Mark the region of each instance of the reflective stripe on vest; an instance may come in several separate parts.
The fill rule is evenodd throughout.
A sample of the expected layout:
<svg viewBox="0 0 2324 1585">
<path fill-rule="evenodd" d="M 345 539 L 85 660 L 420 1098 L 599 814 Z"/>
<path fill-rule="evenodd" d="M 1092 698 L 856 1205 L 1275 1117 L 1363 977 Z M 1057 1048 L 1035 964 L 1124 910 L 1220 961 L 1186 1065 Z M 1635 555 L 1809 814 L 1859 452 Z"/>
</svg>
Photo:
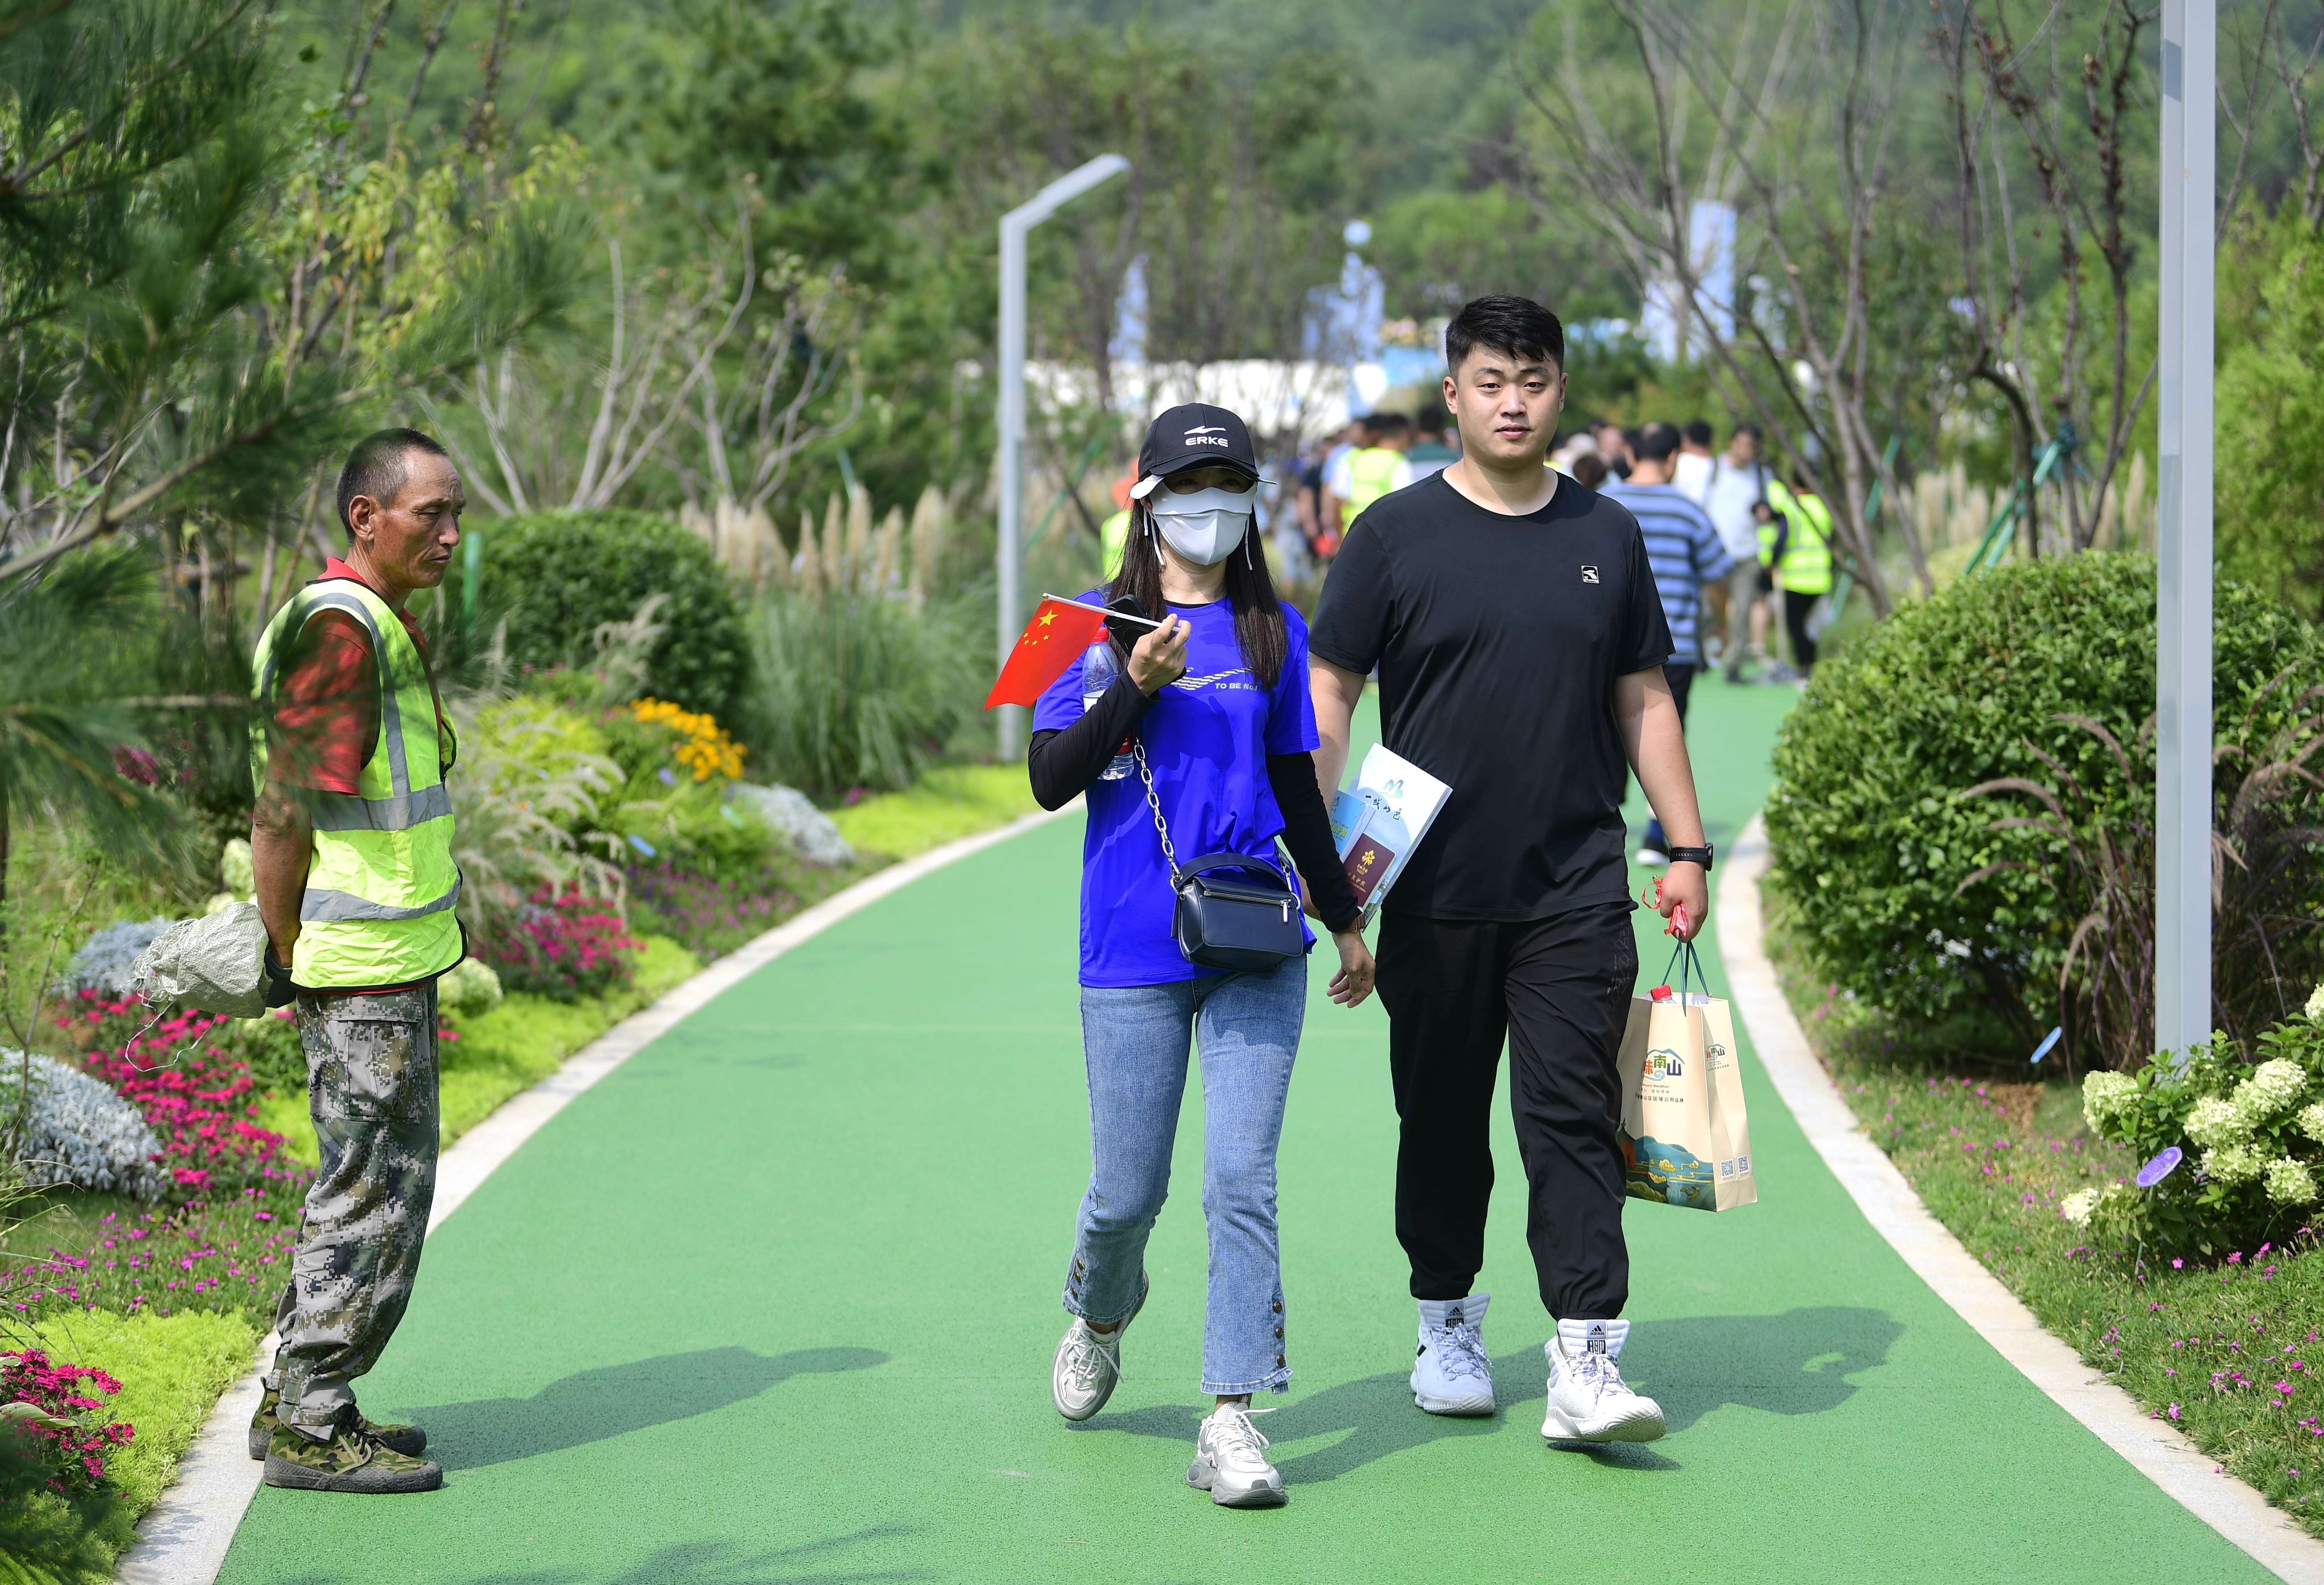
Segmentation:
<svg viewBox="0 0 2324 1585">
<path fill-rule="evenodd" d="M 313 852 L 300 913 L 301 929 L 291 963 L 295 983 L 311 990 L 359 989 L 413 982 L 443 972 L 459 960 L 463 941 L 456 910 L 462 881 L 452 854 L 452 803 L 443 779 L 441 728 L 423 654 L 392 608 L 368 587 L 342 579 L 308 586 L 295 594 L 262 634 L 254 668 L 260 710 L 253 730 L 254 775 L 263 789 L 268 769 L 267 731 L 280 649 L 323 611 L 341 612 L 362 624 L 369 640 L 379 688 L 379 732 L 353 794 L 316 792 L 302 796 L 313 834 Z"/>
</svg>

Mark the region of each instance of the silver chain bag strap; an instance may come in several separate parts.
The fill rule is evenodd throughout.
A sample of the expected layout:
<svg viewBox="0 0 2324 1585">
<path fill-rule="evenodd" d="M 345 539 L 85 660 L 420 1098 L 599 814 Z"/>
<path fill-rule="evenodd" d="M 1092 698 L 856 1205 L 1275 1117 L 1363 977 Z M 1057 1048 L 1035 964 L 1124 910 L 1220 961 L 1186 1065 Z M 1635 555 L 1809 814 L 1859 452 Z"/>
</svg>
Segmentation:
<svg viewBox="0 0 2324 1585">
<path fill-rule="evenodd" d="M 1177 862 L 1141 742 L 1132 749 L 1176 894 L 1172 932 L 1184 958 L 1197 965 L 1231 971 L 1267 972 L 1306 951 L 1299 899 L 1287 871 L 1270 866 L 1265 860 L 1229 852 L 1204 855 L 1181 866 Z"/>
</svg>

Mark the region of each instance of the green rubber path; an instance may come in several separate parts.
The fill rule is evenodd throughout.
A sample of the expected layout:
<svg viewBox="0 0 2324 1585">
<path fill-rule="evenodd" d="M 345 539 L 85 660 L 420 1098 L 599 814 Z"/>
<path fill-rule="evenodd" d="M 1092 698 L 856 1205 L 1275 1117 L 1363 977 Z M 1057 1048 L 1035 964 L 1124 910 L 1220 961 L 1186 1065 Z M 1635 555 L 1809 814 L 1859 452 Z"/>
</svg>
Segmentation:
<svg viewBox="0 0 2324 1585">
<path fill-rule="evenodd" d="M 1125 1344 L 1127 1375 L 1106 1413 L 1073 1430 L 1050 1407 L 1047 1378 L 1073 1220 L 1089 1163 L 1074 965 L 1080 820 L 1068 817 L 959 863 L 841 923 L 724 994 L 574 1102 L 484 1184 L 431 1242 L 409 1319 L 363 1395 L 373 1417 L 422 1423 L 448 1473 L 439 1494 L 367 1498 L 262 1489 L 221 1575 L 234 1585 L 432 1581 L 548 1585 L 738 1585 L 809 1580 L 1168 1581 L 1844 1580 L 2227 1581 L 2269 1578 L 2036 1392 L 1932 1295 L 1869 1228 L 1750 1063 L 1746 1065 L 1762 1203 L 1720 1217 L 1633 1203 L 1630 1376 L 1665 1405 L 1671 1434 L 1651 1446 L 1576 1452 L 1541 1441 L 1545 1319 L 1522 1238 L 1521 1182 L 1505 1112 L 1484 1288 L 1502 1413 L 1487 1422 L 1434 1419 L 1413 1407 L 1406 1385 L 1416 1323 L 1390 1213 L 1394 1129 L 1380 1010 L 1332 1008 L 1318 972 L 1281 1154 L 1281 1212 L 1293 1389 L 1262 1422 L 1292 1492 L 1282 1511 L 1223 1511 L 1183 1484 L 1196 1415 L 1204 1276 L 1199 1086 L 1190 1085 L 1176 1186 L 1148 1253 L 1153 1295 Z M 1714 838 L 1730 843 L 1766 792 L 1768 747 L 1789 689 L 1725 688 L 1706 679 L 1691 735 Z"/>
</svg>

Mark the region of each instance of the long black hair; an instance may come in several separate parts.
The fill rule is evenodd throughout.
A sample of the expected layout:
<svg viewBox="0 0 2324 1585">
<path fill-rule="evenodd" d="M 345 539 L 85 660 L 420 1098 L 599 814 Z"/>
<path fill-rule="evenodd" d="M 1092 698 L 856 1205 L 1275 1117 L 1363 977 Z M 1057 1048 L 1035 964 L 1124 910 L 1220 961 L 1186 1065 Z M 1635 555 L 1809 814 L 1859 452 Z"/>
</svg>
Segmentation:
<svg viewBox="0 0 2324 1585">
<path fill-rule="evenodd" d="M 1227 559 L 1224 586 L 1241 656 L 1261 688 L 1273 688 L 1288 655 L 1287 631 L 1254 513 L 1241 542 Z M 1131 502 L 1132 521 L 1120 567 L 1106 592 L 1109 603 L 1127 597 L 1146 616 L 1160 617 L 1167 604 L 1162 591 L 1160 537 L 1149 505 L 1144 499 Z M 1130 646 L 1120 634 L 1111 640 L 1118 662 L 1126 666 Z"/>
</svg>

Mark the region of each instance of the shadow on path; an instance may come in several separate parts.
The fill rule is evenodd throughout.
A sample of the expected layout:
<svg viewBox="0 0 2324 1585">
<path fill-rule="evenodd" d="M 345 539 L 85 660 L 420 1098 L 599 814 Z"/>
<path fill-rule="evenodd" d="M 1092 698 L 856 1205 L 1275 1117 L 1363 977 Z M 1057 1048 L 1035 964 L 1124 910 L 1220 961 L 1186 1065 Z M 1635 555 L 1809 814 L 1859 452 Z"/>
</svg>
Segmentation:
<svg viewBox="0 0 2324 1585">
<path fill-rule="evenodd" d="M 823 1348 L 762 1356 L 738 1346 L 669 1355 L 576 1373 L 552 1383 L 530 1398 L 499 1398 L 415 1408 L 410 1417 L 429 1433 L 429 1454 L 449 1471 L 478 1469 L 617 1437 L 633 1431 L 700 1415 L 758 1396 L 791 1377 L 871 1368 L 889 1362 L 885 1352 L 862 1348 Z"/>
<path fill-rule="evenodd" d="M 726 1542 L 702 1542 L 663 1548 L 627 1568 L 605 1575 L 553 1569 L 466 1576 L 467 1585 L 871 1585 L 874 1582 L 922 1580 L 935 1577 L 925 1569 L 848 1568 L 835 1553 L 863 1544 L 902 1539 L 920 1533 L 911 1526 L 887 1525 L 788 1547 L 747 1553 Z M 298 1577 L 288 1585 L 346 1585 L 346 1576 L 316 1574 Z M 463 1577 L 436 1572 L 430 1579 L 447 1580 Z"/>
<path fill-rule="evenodd" d="M 1711 1316 L 1635 1322 L 1626 1357 L 1637 1387 L 1662 1403 L 1669 1433 L 1684 1432 L 1718 1407 L 1730 1403 L 1784 1415 L 1816 1414 L 1837 1408 L 1857 1391 L 1847 1376 L 1879 1366 L 1904 1328 L 1883 1311 L 1844 1307 L 1795 1309 L 1779 1315 Z M 1489 1419 L 1429 1415 L 1414 1405 L 1406 1370 L 1347 1381 L 1289 1402 L 1258 1423 L 1273 1443 L 1286 1445 L 1336 1435 L 1329 1444 L 1277 1461 L 1288 1482 L 1323 1483 L 1376 1461 L 1442 1439 L 1492 1434 L 1518 1419 L 1537 1426 L 1546 1391 L 1546 1361 L 1536 1346 L 1500 1357 L 1493 1362 L 1499 1412 Z M 1163 1405 L 1096 1416 L 1085 1427 L 1185 1442 L 1191 1452 L 1199 1406 Z M 1643 1444 L 1563 1444 L 1613 1468 L 1672 1470 L 1682 1466 Z"/>
</svg>

